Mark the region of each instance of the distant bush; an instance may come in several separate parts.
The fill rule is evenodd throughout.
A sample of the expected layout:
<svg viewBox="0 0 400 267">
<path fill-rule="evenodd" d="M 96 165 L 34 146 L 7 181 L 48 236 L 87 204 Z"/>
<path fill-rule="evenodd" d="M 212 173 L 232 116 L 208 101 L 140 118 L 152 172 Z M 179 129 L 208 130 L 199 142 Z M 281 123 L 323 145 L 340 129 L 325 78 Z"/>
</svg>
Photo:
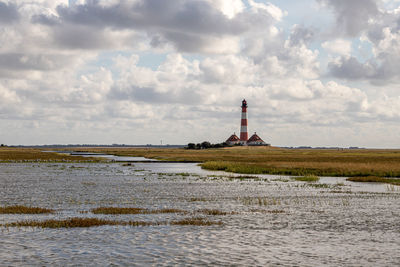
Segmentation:
<svg viewBox="0 0 400 267">
<path fill-rule="evenodd" d="M 229 147 L 232 145 L 228 145 L 226 142 L 214 144 L 209 143 L 211 142 L 205 141 L 204 142 L 195 144 L 196 143 L 188 143 L 188 145 L 184 148 L 189 149 L 201 149 L 218 148 Z"/>
</svg>

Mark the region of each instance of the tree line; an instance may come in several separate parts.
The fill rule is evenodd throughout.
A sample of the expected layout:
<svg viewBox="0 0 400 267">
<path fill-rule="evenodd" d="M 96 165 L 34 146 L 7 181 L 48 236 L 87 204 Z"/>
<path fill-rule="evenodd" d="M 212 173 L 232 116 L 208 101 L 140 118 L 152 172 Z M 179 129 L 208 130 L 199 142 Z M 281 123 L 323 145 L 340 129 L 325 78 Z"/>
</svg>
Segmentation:
<svg viewBox="0 0 400 267">
<path fill-rule="evenodd" d="M 219 148 L 227 147 L 231 147 L 233 146 L 226 143 L 226 142 L 214 144 L 209 143 L 211 142 L 205 141 L 204 142 L 195 144 L 196 143 L 188 143 L 188 145 L 184 148 L 189 149 L 202 149 Z"/>
</svg>

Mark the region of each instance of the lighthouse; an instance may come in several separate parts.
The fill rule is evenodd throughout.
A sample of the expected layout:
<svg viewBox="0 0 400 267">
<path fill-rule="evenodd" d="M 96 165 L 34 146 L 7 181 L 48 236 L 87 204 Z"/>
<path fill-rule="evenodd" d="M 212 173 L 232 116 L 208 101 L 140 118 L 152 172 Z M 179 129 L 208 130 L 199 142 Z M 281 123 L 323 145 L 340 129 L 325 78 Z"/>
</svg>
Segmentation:
<svg viewBox="0 0 400 267">
<path fill-rule="evenodd" d="M 241 120 L 240 143 L 245 144 L 246 144 L 247 140 L 248 140 L 247 121 L 247 103 L 245 99 L 242 102 L 242 106 Z"/>
<path fill-rule="evenodd" d="M 247 103 L 245 99 L 243 99 L 241 108 L 242 108 L 241 118 L 240 139 L 235 133 L 228 138 L 225 142 L 230 146 L 238 145 L 257 146 L 270 146 L 270 144 L 265 143 L 255 132 L 249 139 L 248 137 L 248 133 L 247 124 L 248 126 L 247 117 Z"/>
</svg>

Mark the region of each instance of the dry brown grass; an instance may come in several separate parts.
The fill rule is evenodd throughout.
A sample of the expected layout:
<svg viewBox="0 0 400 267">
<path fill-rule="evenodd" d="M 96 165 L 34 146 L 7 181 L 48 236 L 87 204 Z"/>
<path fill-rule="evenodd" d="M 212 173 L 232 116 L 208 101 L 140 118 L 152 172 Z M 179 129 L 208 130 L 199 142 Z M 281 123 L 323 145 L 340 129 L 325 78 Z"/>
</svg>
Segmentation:
<svg viewBox="0 0 400 267">
<path fill-rule="evenodd" d="M 42 152 L 42 149 L 30 148 L 22 148 L 4 147 L 0 147 L 0 162 L 83 162 L 102 161 L 102 159 L 97 159 L 89 157 L 75 156 L 70 156 L 66 154 L 62 154 L 47 152 Z"/>
<path fill-rule="evenodd" d="M 356 150 L 320 149 L 285 149 L 270 147 L 238 147 L 218 149 L 192 150 L 172 148 L 89 148 L 72 148 L 76 151 L 98 152 L 124 156 L 139 156 L 156 159 L 170 161 L 192 161 L 204 163 L 202 167 L 212 170 L 222 170 L 239 173 L 258 174 L 277 174 L 303 176 L 307 175 L 328 176 L 370 176 L 393 177 L 400 177 L 400 150 L 386 150 L 360 149 Z"/>
<path fill-rule="evenodd" d="M 7 227 L 31 227 L 52 228 L 66 228 L 89 227 L 94 227 L 107 225 L 134 226 L 145 226 L 158 225 L 158 223 L 138 221 L 116 221 L 94 218 L 84 218 L 74 217 L 76 218 L 71 218 L 63 220 L 57 220 L 53 219 L 42 221 L 37 221 L 33 220 L 29 221 L 23 221 L 5 224 L 2 226 Z"/>
<path fill-rule="evenodd" d="M 111 207 L 100 207 L 98 208 L 92 209 L 91 212 L 95 214 L 107 214 L 111 215 L 112 214 L 139 214 L 143 213 L 144 209 L 140 208 L 129 208 Z"/>
<path fill-rule="evenodd" d="M 0 214 L 37 214 L 52 213 L 55 211 L 53 210 L 44 208 L 36 207 L 29 207 L 25 206 L 15 205 L 16 206 L 12 206 L 0 207 Z"/>
<path fill-rule="evenodd" d="M 7 227 L 29 227 L 52 228 L 75 228 L 92 227 L 96 227 L 108 225 L 113 226 L 133 226 L 135 227 L 142 226 L 173 225 L 190 225 L 203 226 L 218 225 L 222 225 L 222 222 L 218 222 L 206 220 L 202 218 L 185 218 L 185 219 L 168 222 L 168 221 L 155 222 L 135 221 L 118 221 L 102 219 L 94 218 L 83 218 L 75 217 L 72 218 L 61 220 L 52 219 L 43 221 L 34 221 L 36 220 L 14 222 L 1 225 L 0 226 Z"/>
</svg>

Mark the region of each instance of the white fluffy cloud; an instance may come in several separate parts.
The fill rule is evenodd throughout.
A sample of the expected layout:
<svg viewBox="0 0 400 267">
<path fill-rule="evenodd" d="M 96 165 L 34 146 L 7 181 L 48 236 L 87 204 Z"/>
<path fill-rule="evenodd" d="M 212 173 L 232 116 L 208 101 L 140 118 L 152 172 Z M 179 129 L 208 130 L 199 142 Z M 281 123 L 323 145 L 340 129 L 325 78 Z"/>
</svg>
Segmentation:
<svg viewBox="0 0 400 267">
<path fill-rule="evenodd" d="M 317 0 L 336 16 L 335 25 L 316 28 L 305 25 L 300 21 L 290 26 L 291 15 L 277 5 L 262 1 L 159 0 L 113 1 L 31 1 L 26 0 L 8 1 L 0 0 L 0 117 L 2 124 L 0 135 L 3 143 L 157 143 L 162 139 L 164 143 L 181 143 L 206 141 L 221 142 L 231 133 L 238 130 L 241 99 L 246 98 L 249 104 L 249 129 L 257 132 L 269 142 L 278 145 L 355 145 L 376 146 L 373 136 L 378 132 L 371 126 L 379 123 L 394 131 L 399 130 L 396 123 L 400 120 L 399 99 L 394 88 L 398 82 L 399 42 L 398 11 L 383 9 L 373 1 L 339 1 Z M 359 38 L 361 43 L 371 45 L 369 58 L 362 60 L 352 47 Z M 385 137 L 396 146 L 394 136 L 382 132 L 380 139 Z M 360 6 L 357 12 L 350 14 L 348 10 Z M 392 83 L 390 91 L 381 85 Z M 365 139 L 349 138 L 349 133 Z M 329 73 L 323 73 L 326 65 Z M 326 58 L 331 61 L 324 66 Z M 358 81 L 352 84 L 346 81 Z"/>
<path fill-rule="evenodd" d="M 337 40 L 323 42 L 321 45 L 321 46 L 329 52 L 335 54 L 341 55 L 348 56 L 351 54 L 351 48 L 352 42 L 348 40 L 339 39 L 335 39 Z"/>
</svg>

